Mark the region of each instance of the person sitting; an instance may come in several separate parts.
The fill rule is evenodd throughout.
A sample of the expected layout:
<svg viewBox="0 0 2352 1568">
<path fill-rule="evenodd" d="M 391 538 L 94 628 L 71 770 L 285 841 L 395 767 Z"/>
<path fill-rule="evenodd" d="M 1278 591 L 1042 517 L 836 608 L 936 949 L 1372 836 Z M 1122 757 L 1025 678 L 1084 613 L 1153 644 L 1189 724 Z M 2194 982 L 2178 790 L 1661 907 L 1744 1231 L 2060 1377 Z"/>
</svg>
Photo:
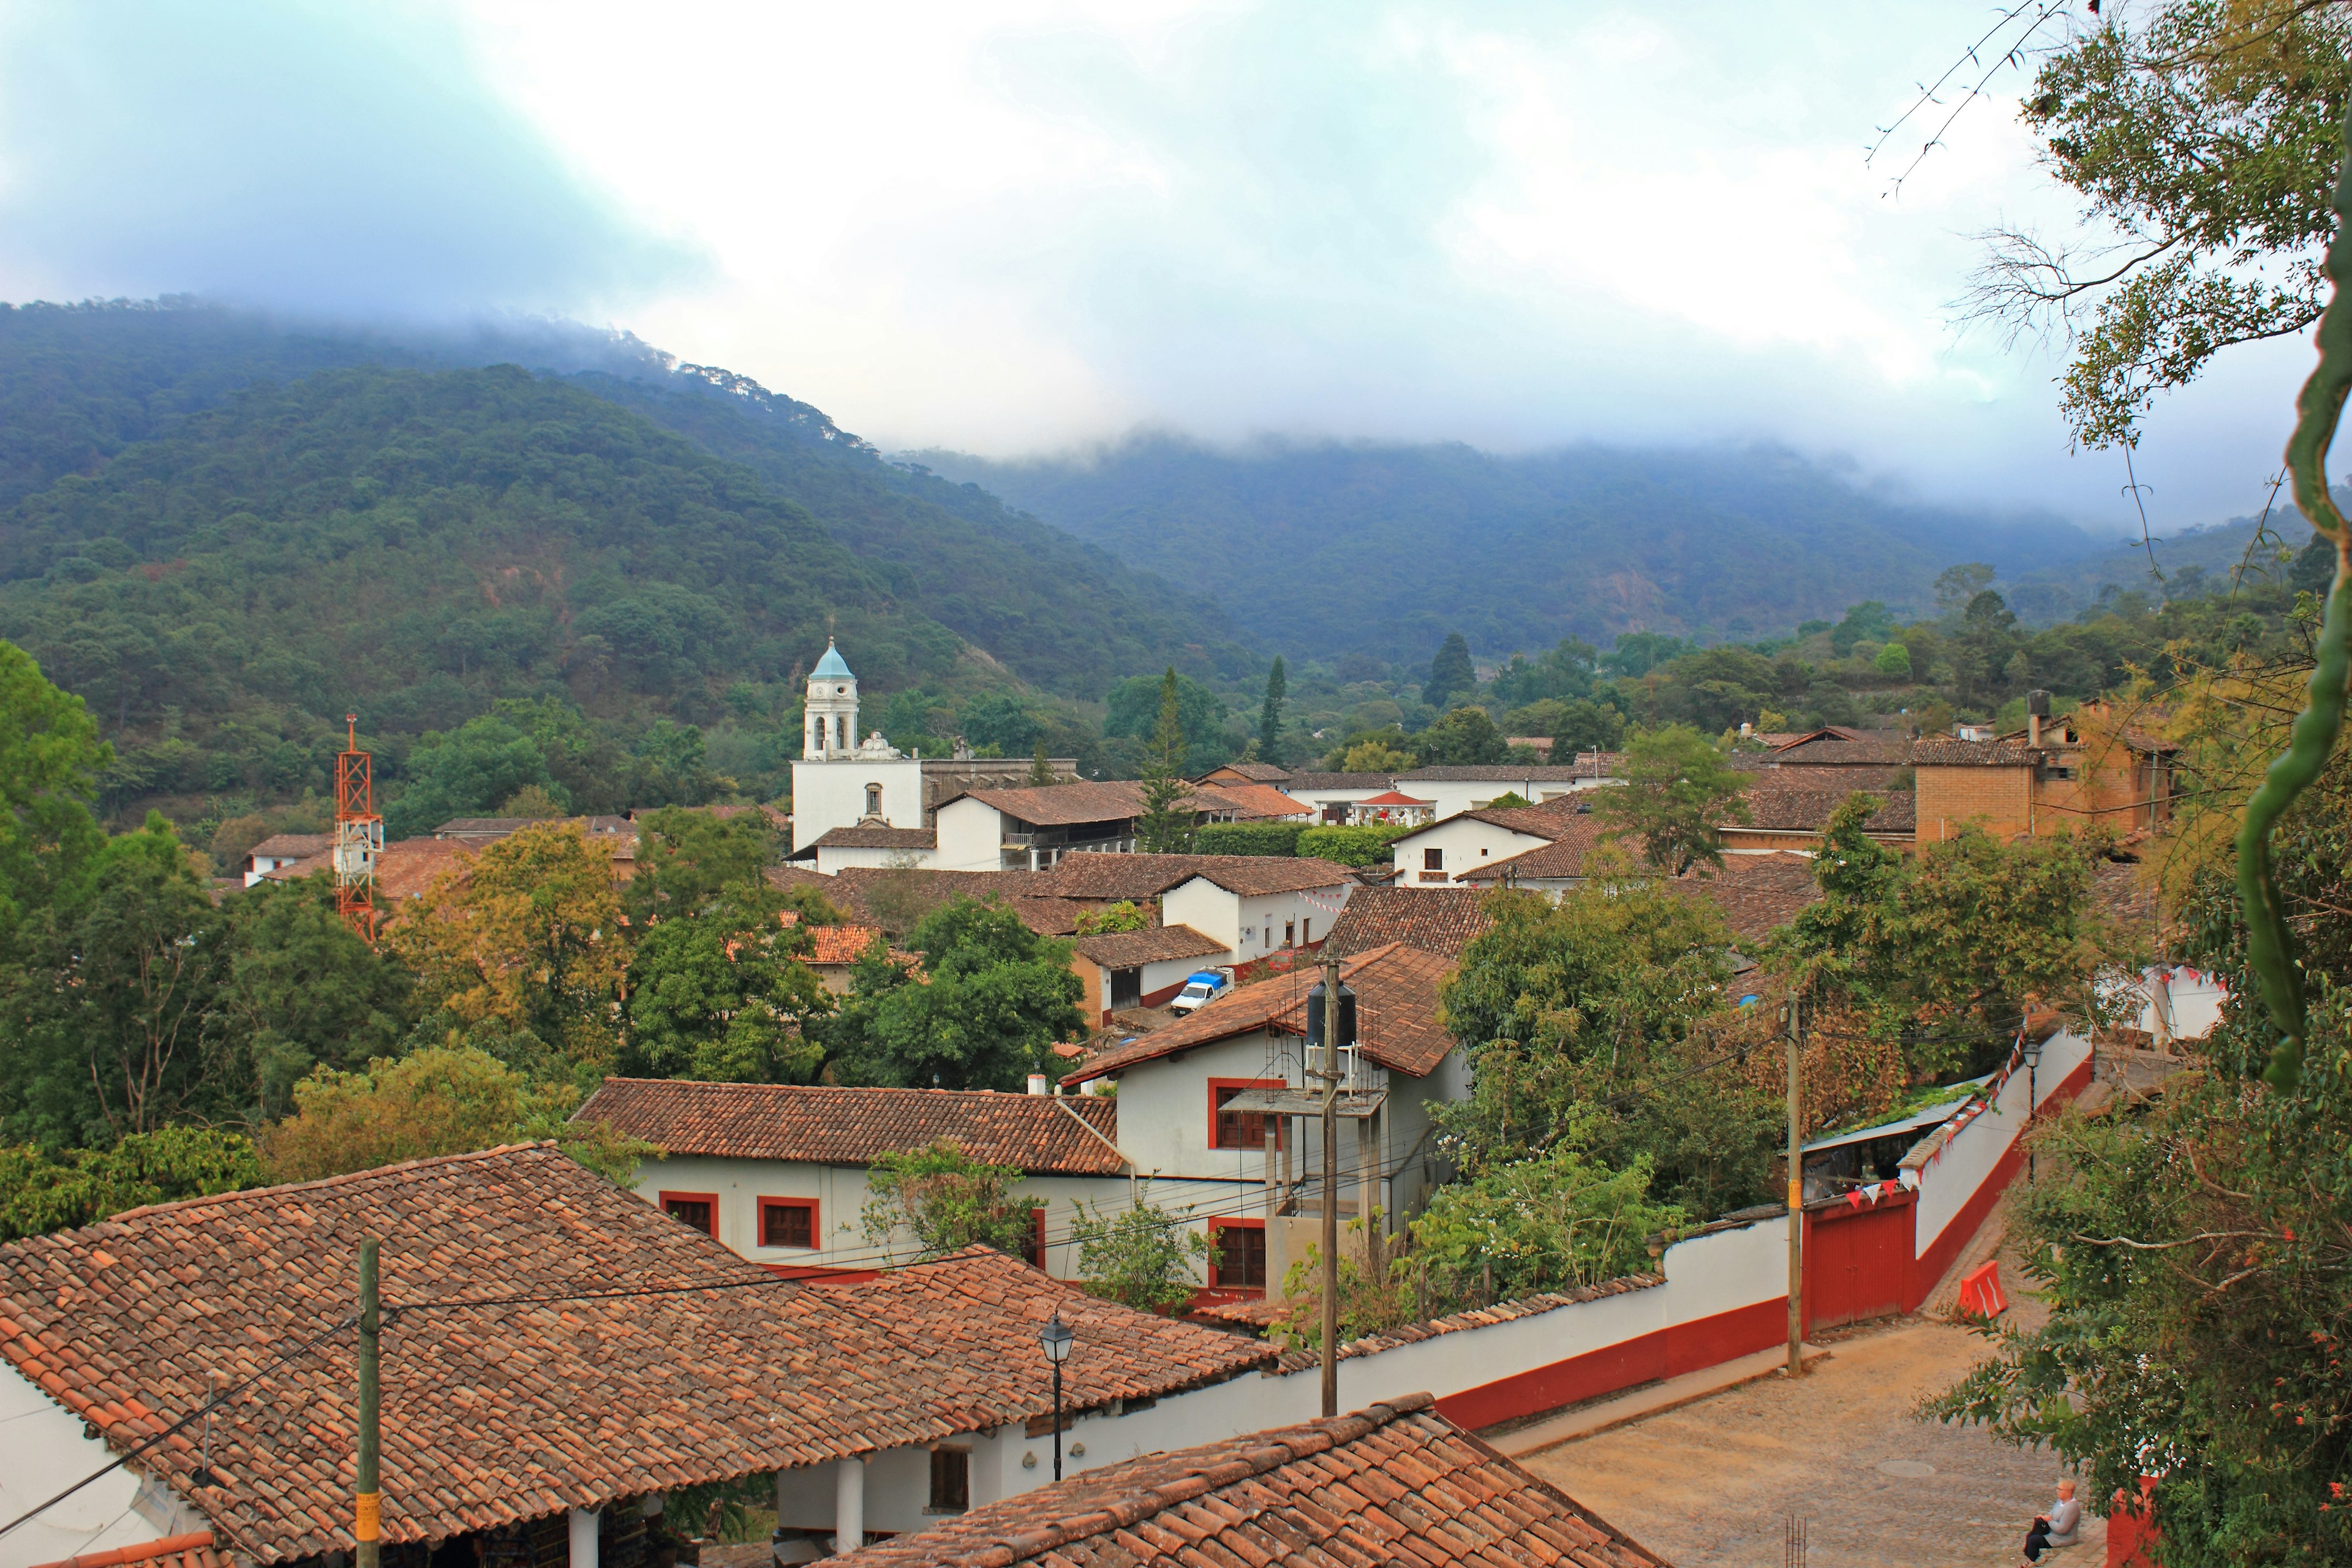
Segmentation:
<svg viewBox="0 0 2352 1568">
<path fill-rule="evenodd" d="M 2048 1514 L 2037 1516 L 2024 1542 L 2023 1551 L 2027 1564 L 2037 1563 L 2043 1551 L 2050 1548 L 2072 1546 L 2077 1542 L 2082 1504 L 2075 1498 L 2076 1485 L 2072 1479 L 2058 1482 L 2057 1500 Z"/>
</svg>

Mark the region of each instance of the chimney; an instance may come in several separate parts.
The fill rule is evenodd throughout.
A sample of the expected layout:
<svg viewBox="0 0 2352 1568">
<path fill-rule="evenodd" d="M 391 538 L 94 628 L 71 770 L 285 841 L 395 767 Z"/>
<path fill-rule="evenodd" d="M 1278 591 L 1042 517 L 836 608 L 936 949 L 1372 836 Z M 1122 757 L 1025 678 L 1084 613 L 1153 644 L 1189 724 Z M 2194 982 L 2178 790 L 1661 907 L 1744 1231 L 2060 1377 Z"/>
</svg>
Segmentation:
<svg viewBox="0 0 2352 1568">
<path fill-rule="evenodd" d="M 2026 698 L 2028 717 L 2028 748 L 2039 748 L 2042 744 L 2042 723 L 2050 716 L 2050 693 L 2039 689 L 2028 691 Z"/>
<path fill-rule="evenodd" d="M 1027 1078 L 1027 1093 L 1032 1096 L 1045 1097 L 1048 1093 L 1048 1078 L 1045 1073 L 1030 1073 Z"/>
</svg>

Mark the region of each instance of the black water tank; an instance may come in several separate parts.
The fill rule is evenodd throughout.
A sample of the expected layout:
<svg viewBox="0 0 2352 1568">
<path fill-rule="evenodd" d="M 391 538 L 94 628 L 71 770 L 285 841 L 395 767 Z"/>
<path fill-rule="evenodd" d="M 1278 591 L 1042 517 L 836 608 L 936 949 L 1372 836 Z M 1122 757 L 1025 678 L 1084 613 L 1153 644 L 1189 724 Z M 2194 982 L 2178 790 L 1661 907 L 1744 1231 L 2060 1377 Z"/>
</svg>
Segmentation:
<svg viewBox="0 0 2352 1568">
<path fill-rule="evenodd" d="M 1326 984 L 1319 981 L 1308 993 L 1307 1003 L 1307 1042 L 1317 1051 L 1326 1046 Z M 1358 1011 L 1356 993 L 1342 981 L 1339 987 L 1339 1043 L 1342 1047 L 1352 1047 L 1357 1041 Z"/>
</svg>

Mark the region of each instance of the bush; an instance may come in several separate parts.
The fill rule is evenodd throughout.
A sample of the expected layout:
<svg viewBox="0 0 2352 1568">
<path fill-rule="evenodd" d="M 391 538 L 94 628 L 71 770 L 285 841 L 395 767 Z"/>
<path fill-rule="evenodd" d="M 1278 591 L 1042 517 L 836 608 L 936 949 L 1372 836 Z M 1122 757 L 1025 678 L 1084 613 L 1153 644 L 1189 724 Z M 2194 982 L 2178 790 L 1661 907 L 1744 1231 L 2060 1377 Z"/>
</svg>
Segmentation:
<svg viewBox="0 0 2352 1568">
<path fill-rule="evenodd" d="M 1141 1310 L 1171 1312 L 1191 1300 L 1199 1263 L 1208 1255 L 1205 1237 L 1177 1216 L 1148 1202 L 1148 1184 L 1133 1204 L 1115 1215 L 1083 1205 L 1072 1231 L 1080 1247 L 1079 1273 L 1090 1293 Z"/>
<path fill-rule="evenodd" d="M 1155 922 L 1151 914 L 1131 900 L 1120 900 L 1101 908 L 1085 910 L 1076 916 L 1074 924 L 1076 934 L 1082 936 L 1150 930 Z"/>
<path fill-rule="evenodd" d="M 1211 823 L 1194 831 L 1194 849 L 1202 854 L 1283 857 L 1297 856 L 1300 836 L 1310 829 L 1311 824 L 1294 822 Z"/>
<path fill-rule="evenodd" d="M 241 1134 L 186 1127 L 168 1127 L 128 1135 L 111 1148 L 52 1156 L 33 1146 L 0 1147 L 0 1242 L 79 1226 L 131 1208 L 259 1185 L 267 1177 L 252 1144 Z"/>
<path fill-rule="evenodd" d="M 1320 826 L 1308 827 L 1298 836 L 1295 853 L 1303 857 L 1318 858 L 1358 868 L 1370 868 L 1389 859 L 1391 844 L 1415 829 L 1409 824 L 1353 826 Z"/>
</svg>

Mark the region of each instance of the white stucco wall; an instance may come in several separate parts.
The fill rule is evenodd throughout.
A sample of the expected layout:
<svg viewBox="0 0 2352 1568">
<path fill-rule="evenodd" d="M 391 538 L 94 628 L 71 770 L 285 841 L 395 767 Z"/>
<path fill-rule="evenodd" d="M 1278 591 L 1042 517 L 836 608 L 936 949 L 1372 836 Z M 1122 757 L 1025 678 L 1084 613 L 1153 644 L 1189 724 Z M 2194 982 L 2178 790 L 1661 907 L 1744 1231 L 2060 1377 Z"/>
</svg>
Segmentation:
<svg viewBox="0 0 2352 1568">
<path fill-rule="evenodd" d="M 793 849 L 797 852 L 833 828 L 856 826 L 865 816 L 868 784 L 881 785 L 883 815 L 890 826 L 911 828 L 924 827 L 920 763 L 910 757 L 816 762 L 796 761 L 793 765 Z"/>
<path fill-rule="evenodd" d="M 832 876 L 849 867 L 894 868 L 932 868 L 937 860 L 936 851 L 929 849 L 844 847 L 824 846 L 815 851 L 815 868 L 821 875 Z"/>
<path fill-rule="evenodd" d="M 1512 830 L 1472 817 L 1457 816 L 1399 839 L 1392 846 L 1393 863 L 1398 869 L 1398 887 L 1449 885 L 1460 872 L 1544 847 L 1550 840 Z M 1444 862 L 1441 871 L 1423 872 L 1425 850 L 1441 849 Z"/>
<path fill-rule="evenodd" d="M 768 1266 L 874 1268 L 886 1263 L 861 1234 L 860 1220 L 869 1190 L 865 1168 L 808 1163 L 680 1156 L 640 1164 L 631 1186 L 641 1196 L 657 1205 L 662 1193 L 715 1195 L 718 1200 L 719 1241 L 749 1260 Z M 1077 1276 L 1077 1248 L 1068 1238 L 1078 1202 L 1117 1211 L 1128 1205 L 1129 1183 L 1124 1176 L 1025 1176 L 1014 1191 L 1046 1211 L 1047 1273 L 1062 1279 Z M 814 1199 L 822 1247 L 813 1249 L 767 1247 L 759 1243 L 760 1198 Z"/>
<path fill-rule="evenodd" d="M 0 1568 L 22 1568 L 211 1528 L 209 1523 L 158 1482 L 147 1481 L 127 1465 L 79 1491 L 0 1539 Z M 13 1367 L 0 1362 L 0 1520 L 12 1520 L 110 1463 L 117 1458 L 101 1440 L 85 1435 L 84 1424 Z"/>
<path fill-rule="evenodd" d="M 1989 1105 L 1945 1137 L 1940 1131 L 1921 1146 L 1931 1152 L 1917 1167 L 1918 1206 L 1915 1220 L 1915 1249 L 1924 1257 L 1991 1175 L 2028 1125 L 2029 1079 L 2044 1112 L 2056 1108 L 2066 1079 L 2092 1056 L 2088 1039 L 2063 1030 L 2045 1042 L 2040 1063 L 2032 1075 L 2020 1064 L 2001 1080 Z"/>
<path fill-rule="evenodd" d="M 1345 883 L 1291 893 L 1244 896 L 1231 892 L 1205 878 L 1195 877 L 1160 896 L 1162 924 L 1185 924 L 1228 946 L 1234 963 L 1249 963 L 1287 945 L 1305 946 L 1322 941 L 1344 908 L 1354 884 Z"/>
<path fill-rule="evenodd" d="M 934 863 L 938 868 L 950 870 L 992 871 L 1003 868 L 1003 817 L 994 807 L 967 795 L 941 805 L 935 815 L 937 849 Z"/>
</svg>

